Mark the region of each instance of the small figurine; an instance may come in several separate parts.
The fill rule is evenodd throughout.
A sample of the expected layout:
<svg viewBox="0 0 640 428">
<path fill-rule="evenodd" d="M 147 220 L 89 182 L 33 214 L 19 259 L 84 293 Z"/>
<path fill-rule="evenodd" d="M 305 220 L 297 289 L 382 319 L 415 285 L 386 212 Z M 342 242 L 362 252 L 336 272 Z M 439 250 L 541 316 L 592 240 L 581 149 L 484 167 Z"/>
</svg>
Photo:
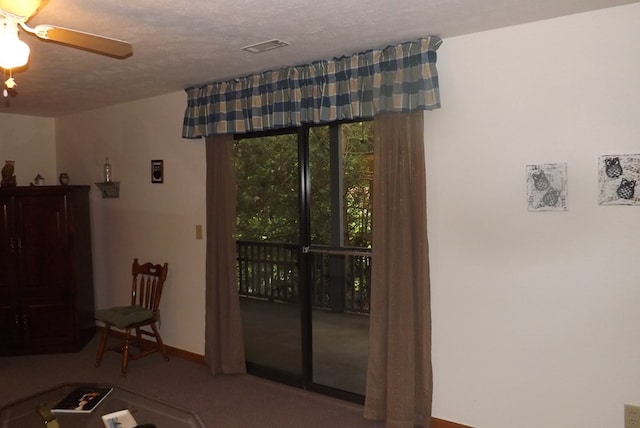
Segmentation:
<svg viewBox="0 0 640 428">
<path fill-rule="evenodd" d="M 70 181 L 70 178 L 68 174 L 66 173 L 61 173 L 59 176 L 59 181 L 61 185 L 68 185 Z"/>
<path fill-rule="evenodd" d="M 34 182 L 32 184 L 36 186 L 43 186 L 45 183 L 45 181 L 43 177 L 39 174 L 36 174 L 38 175 L 34 178 Z"/>
<path fill-rule="evenodd" d="M 14 174 L 15 161 L 6 160 L 4 166 L 1 171 L 2 176 L 2 180 L 0 184 L 1 187 L 10 186 L 16 186 L 16 178 Z"/>
</svg>

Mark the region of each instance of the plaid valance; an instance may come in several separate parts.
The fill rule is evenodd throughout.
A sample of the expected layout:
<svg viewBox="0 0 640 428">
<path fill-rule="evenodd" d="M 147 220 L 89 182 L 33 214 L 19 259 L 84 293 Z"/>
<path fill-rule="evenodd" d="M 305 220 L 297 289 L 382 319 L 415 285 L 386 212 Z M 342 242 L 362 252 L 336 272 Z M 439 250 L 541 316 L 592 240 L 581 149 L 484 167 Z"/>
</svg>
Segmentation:
<svg viewBox="0 0 640 428">
<path fill-rule="evenodd" d="M 371 50 L 345 57 L 251 75 L 223 82 L 218 82 L 186 89 L 188 99 L 182 134 L 183 138 L 198 138 L 218 134 L 241 133 L 299 126 L 303 124 L 317 124 L 349 119 L 370 119 L 378 112 L 428 110 L 440 107 L 436 58 L 436 51 L 442 42 L 440 38 L 433 36 L 377 50 Z"/>
</svg>

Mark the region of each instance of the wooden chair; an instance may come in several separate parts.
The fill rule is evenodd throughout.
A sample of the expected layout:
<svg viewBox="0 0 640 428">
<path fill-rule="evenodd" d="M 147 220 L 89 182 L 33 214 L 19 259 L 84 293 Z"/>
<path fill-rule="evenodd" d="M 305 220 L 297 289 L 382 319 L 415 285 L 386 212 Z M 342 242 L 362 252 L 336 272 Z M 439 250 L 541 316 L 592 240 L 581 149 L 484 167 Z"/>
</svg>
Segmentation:
<svg viewBox="0 0 640 428">
<path fill-rule="evenodd" d="M 168 271 L 168 264 L 161 265 L 149 263 L 139 264 L 137 258 L 133 260 L 132 273 L 131 304 L 127 306 L 121 306 L 95 311 L 95 318 L 106 324 L 97 353 L 95 367 L 100 366 L 104 352 L 114 350 L 122 353 L 122 361 L 121 376 L 126 378 L 127 366 L 129 361 L 160 351 L 167 362 L 169 358 L 157 328 L 158 313 L 163 287 Z M 112 326 L 124 331 L 124 342 L 120 341 L 116 346 L 107 347 L 107 343 Z M 142 335 L 154 337 L 155 341 L 150 340 L 143 340 Z M 131 329 L 135 329 L 135 338 L 131 338 Z M 152 331 L 145 330 L 140 327 L 150 327 Z M 137 347 L 133 352 L 130 348 L 131 346 Z"/>
</svg>

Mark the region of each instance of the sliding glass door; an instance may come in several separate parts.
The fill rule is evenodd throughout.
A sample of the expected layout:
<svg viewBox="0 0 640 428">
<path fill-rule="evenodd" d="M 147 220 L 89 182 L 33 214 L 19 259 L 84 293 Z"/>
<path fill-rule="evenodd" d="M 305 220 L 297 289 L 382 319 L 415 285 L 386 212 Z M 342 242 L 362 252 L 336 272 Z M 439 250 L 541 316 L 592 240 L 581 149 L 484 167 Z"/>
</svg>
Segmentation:
<svg viewBox="0 0 640 428">
<path fill-rule="evenodd" d="M 252 136 L 236 141 L 236 158 L 238 177 L 238 207 L 237 236 L 238 278 L 248 367 L 249 371 L 300 386 L 359 401 L 363 397 L 367 358 L 371 254 L 372 150 L 370 124 L 366 122 L 306 128 L 270 135 Z"/>
</svg>

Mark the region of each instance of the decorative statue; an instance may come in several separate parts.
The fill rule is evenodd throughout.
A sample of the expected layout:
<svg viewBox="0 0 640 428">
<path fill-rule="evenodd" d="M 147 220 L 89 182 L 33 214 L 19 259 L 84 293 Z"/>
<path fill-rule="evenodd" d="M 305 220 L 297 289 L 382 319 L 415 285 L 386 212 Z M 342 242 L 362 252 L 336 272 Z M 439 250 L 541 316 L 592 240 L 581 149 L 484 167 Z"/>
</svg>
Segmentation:
<svg viewBox="0 0 640 428">
<path fill-rule="evenodd" d="M 15 161 L 6 160 L 4 166 L 1 171 L 2 176 L 2 180 L 0 184 L 1 187 L 10 186 L 16 186 L 16 178 L 14 174 L 14 167 Z"/>
</svg>

